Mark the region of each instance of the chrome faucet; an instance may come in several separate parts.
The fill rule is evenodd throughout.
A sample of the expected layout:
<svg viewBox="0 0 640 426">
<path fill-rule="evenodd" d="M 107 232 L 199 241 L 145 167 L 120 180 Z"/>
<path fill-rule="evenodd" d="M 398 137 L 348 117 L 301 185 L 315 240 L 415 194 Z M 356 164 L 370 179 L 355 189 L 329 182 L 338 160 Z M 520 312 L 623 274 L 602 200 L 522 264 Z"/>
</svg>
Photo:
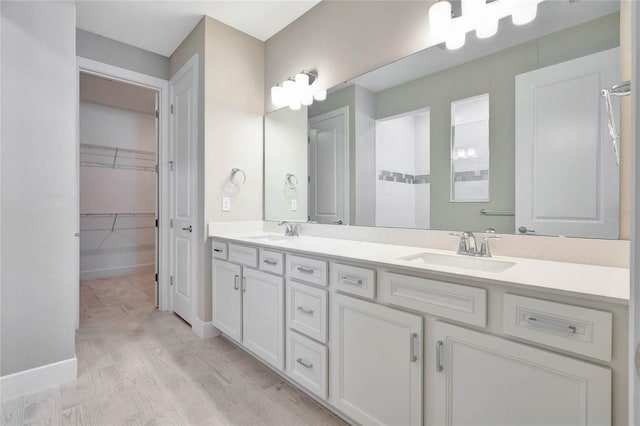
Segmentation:
<svg viewBox="0 0 640 426">
<path fill-rule="evenodd" d="M 491 236 L 483 237 L 480 251 L 478 251 L 475 236 L 472 231 L 465 231 L 460 234 L 452 233 L 448 234 L 451 236 L 460 238 L 457 254 L 462 255 L 478 257 L 492 257 L 489 245 L 489 240 L 496 239 L 501 239 L 501 237 L 495 236 Z"/>
<path fill-rule="evenodd" d="M 285 236 L 299 236 L 299 232 L 298 227 L 296 224 L 292 224 L 287 221 L 282 221 L 277 225 L 280 226 L 285 226 Z"/>
</svg>

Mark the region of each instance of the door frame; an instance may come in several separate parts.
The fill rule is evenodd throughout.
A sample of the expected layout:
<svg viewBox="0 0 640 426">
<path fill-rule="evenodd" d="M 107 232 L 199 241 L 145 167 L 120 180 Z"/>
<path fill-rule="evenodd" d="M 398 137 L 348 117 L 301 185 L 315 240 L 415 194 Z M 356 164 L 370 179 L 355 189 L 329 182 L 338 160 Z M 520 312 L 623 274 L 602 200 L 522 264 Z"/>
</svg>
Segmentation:
<svg viewBox="0 0 640 426">
<path fill-rule="evenodd" d="M 344 179 L 348 185 L 344 185 L 343 208 L 344 221 L 343 225 L 351 225 L 350 220 L 350 180 L 350 147 L 351 143 L 350 132 L 350 107 L 347 105 L 312 117 L 308 117 L 308 124 L 307 133 L 309 139 L 310 135 L 311 123 L 321 121 L 338 116 L 343 116 L 345 133 L 344 138 L 343 150 L 344 152 L 344 160 L 343 169 Z M 311 193 L 310 188 L 308 188 L 307 201 L 309 207 Z M 308 171 L 310 170 L 309 163 L 310 159 L 310 155 L 308 155 Z"/>
<path fill-rule="evenodd" d="M 168 218 L 171 218 L 173 198 L 172 171 L 169 167 L 172 157 L 173 113 L 168 109 L 171 105 L 173 84 L 189 71 L 193 72 L 193 111 L 192 124 L 194 137 L 192 151 L 191 166 L 192 180 L 195 184 L 192 189 L 192 197 L 194 205 L 193 229 L 191 245 L 192 254 L 190 293 L 191 291 L 191 326 L 195 333 L 200 336 L 203 325 L 197 314 L 198 298 L 197 292 L 198 288 L 197 284 L 200 280 L 200 271 L 204 269 L 201 260 L 203 249 L 198 242 L 203 234 L 203 221 L 200 208 L 200 195 L 201 187 L 198 179 L 199 171 L 198 155 L 200 134 L 199 129 L 199 113 L 198 106 L 200 101 L 199 86 L 199 55 L 196 53 L 183 64 L 170 78 L 167 82 L 167 107 L 168 115 L 167 156 L 164 164 L 168 172 L 166 174 L 167 180 L 166 193 Z M 167 240 L 169 252 L 167 254 L 167 283 L 173 273 L 173 252 L 172 239 L 173 228 L 168 227 Z M 173 310 L 173 290 L 167 285 L 167 310 Z"/>
<path fill-rule="evenodd" d="M 159 118 L 160 122 L 157 152 L 158 172 L 157 186 L 158 217 L 163 219 L 158 221 L 158 256 L 159 262 L 157 266 L 158 274 L 158 309 L 165 312 L 170 308 L 169 287 L 170 271 L 169 266 L 170 254 L 169 250 L 170 234 L 169 221 L 170 215 L 169 182 L 169 81 L 123 68 L 79 56 L 76 57 L 78 88 L 80 72 L 107 78 L 151 89 L 157 91 L 159 96 Z M 79 89 L 78 91 L 76 113 L 76 157 L 79 158 Z M 75 287 L 76 330 L 79 326 L 79 284 Z M 78 226 L 79 231 L 79 209 L 78 212 Z M 75 267 L 79 272 L 79 263 Z"/>
</svg>

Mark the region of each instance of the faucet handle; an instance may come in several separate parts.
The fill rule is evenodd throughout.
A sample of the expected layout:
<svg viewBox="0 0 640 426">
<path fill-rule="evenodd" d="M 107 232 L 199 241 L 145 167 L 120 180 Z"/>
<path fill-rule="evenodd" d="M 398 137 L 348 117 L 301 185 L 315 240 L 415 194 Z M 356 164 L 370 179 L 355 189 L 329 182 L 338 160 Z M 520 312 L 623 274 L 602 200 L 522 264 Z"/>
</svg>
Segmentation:
<svg viewBox="0 0 640 426">
<path fill-rule="evenodd" d="M 482 238 L 482 242 L 480 251 L 479 256 L 484 257 L 492 257 L 489 244 L 489 240 L 499 240 L 503 238 L 499 236 L 487 236 Z"/>
<path fill-rule="evenodd" d="M 467 234 L 463 232 L 464 233 L 459 234 L 451 232 L 451 233 L 447 234 L 451 237 L 459 238 L 459 242 L 457 254 L 461 254 L 465 255 L 468 254 L 467 240 L 468 236 Z"/>
</svg>

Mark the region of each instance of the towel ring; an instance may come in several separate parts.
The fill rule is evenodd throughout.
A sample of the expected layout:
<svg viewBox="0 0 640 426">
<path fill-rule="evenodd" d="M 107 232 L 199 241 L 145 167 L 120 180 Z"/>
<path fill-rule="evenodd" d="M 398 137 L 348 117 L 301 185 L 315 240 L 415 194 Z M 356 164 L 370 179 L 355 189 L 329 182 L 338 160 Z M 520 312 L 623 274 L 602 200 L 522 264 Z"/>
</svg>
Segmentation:
<svg viewBox="0 0 640 426">
<path fill-rule="evenodd" d="M 291 173 L 287 173 L 285 177 L 285 183 L 288 189 L 296 189 L 299 183 L 298 179 L 295 175 Z"/>
<path fill-rule="evenodd" d="M 240 187 L 244 185 L 246 181 L 246 173 L 241 169 L 237 168 L 233 168 L 231 171 L 230 180 L 231 183 L 237 187 Z M 236 178 L 239 174 L 241 178 L 241 179 Z"/>
</svg>

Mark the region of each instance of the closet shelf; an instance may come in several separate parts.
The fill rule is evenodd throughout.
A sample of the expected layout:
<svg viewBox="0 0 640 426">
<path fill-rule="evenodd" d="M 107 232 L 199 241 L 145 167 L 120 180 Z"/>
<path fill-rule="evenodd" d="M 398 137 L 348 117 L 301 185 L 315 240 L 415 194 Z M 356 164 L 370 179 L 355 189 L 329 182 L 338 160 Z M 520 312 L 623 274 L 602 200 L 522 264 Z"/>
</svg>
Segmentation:
<svg viewBox="0 0 640 426">
<path fill-rule="evenodd" d="M 150 151 L 134 150 L 107 146 L 87 144 L 80 143 L 80 166 L 132 170 L 147 171 L 156 172 L 156 154 Z"/>
<path fill-rule="evenodd" d="M 155 229 L 155 223 L 150 224 L 146 223 L 138 223 L 137 219 L 145 218 L 150 219 L 155 219 L 155 213 L 83 213 L 79 215 L 81 219 L 102 219 L 101 227 L 81 227 L 80 231 L 107 231 L 114 232 L 119 230 Z M 118 222 L 118 219 L 123 219 L 125 218 L 134 219 L 132 222 L 130 219 L 129 224 L 123 226 L 117 226 Z M 100 226 L 96 222 L 94 226 Z"/>
</svg>

